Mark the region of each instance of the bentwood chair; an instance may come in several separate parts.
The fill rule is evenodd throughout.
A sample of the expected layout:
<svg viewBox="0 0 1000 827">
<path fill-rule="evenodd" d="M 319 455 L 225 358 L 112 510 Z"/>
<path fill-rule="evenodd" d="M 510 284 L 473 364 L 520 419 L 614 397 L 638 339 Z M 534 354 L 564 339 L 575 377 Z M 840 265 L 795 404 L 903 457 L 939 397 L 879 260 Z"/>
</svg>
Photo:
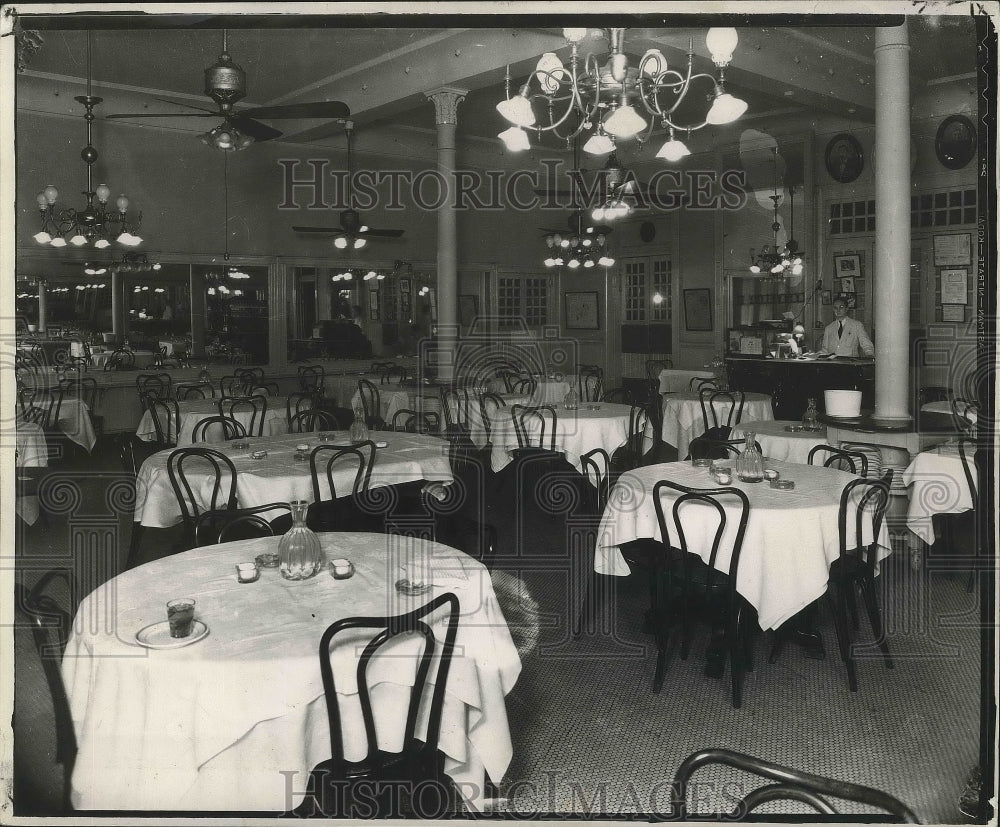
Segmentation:
<svg viewBox="0 0 1000 827">
<path fill-rule="evenodd" d="M 586 402 L 595 402 L 600 400 L 603 392 L 603 371 L 599 368 L 594 368 L 586 369 L 582 368 L 579 375 L 580 399 Z"/>
<path fill-rule="evenodd" d="M 649 421 L 648 410 L 642 405 L 632 405 L 629 417 L 628 435 L 625 444 L 616 449 L 611 456 L 611 470 L 613 481 L 617 479 L 623 472 L 637 468 L 644 463 L 646 432 Z"/>
<path fill-rule="evenodd" d="M 857 692 L 857 682 L 850 628 L 858 624 L 848 622 L 848 607 L 854 607 L 854 590 L 859 590 L 864 601 L 876 644 L 882 653 L 886 668 L 890 669 L 894 666 L 887 642 L 879 608 L 876 575 L 878 538 L 888 503 L 893 472 L 890 468 L 882 479 L 865 479 L 851 480 L 845 487 L 841 495 L 838 523 L 840 556 L 830 566 L 830 588 L 826 594 L 834 609 L 835 623 L 840 651 L 847 670 L 850 692 Z M 862 543 L 862 530 L 866 519 L 870 519 L 872 540 L 869 544 Z M 854 544 L 848 542 L 848 526 L 853 523 Z"/>
<path fill-rule="evenodd" d="M 519 449 L 532 448 L 540 448 L 551 451 L 556 451 L 557 422 L 558 418 L 554 406 L 533 406 L 515 405 L 510 408 Z M 537 431 L 532 432 L 531 425 L 534 421 L 538 423 Z"/>
<path fill-rule="evenodd" d="M 317 391 L 296 391 L 289 394 L 286 399 L 286 422 L 290 425 L 293 418 L 298 414 L 304 411 L 319 408 Z"/>
<path fill-rule="evenodd" d="M 324 631 L 319 643 L 319 666 L 327 704 L 331 757 L 313 768 L 311 794 L 295 814 L 347 818 L 399 818 L 416 812 L 423 818 L 444 817 L 455 804 L 453 791 L 444 773 L 444 758 L 438 747 L 449 674 L 458 630 L 460 603 L 455 593 L 445 593 L 407 614 L 390 617 L 350 617 L 337 620 Z M 415 639 L 418 645 L 412 656 L 416 667 L 409 695 L 400 752 L 389 752 L 379 744 L 369 673 L 371 665 L 380 658 L 383 647 L 396 648 L 401 639 Z M 357 659 L 356 678 L 358 705 L 368 753 L 359 761 L 349 761 L 344 756 L 342 711 L 338 693 L 339 681 L 333 664 L 339 659 L 331 655 L 342 636 L 350 639 L 341 646 L 360 647 L 356 629 L 371 635 Z M 427 721 L 425 738 L 417 737 L 417 721 Z M 444 637 L 439 644 L 433 629 L 443 625 Z M 400 793 L 411 798 L 400 802 Z M 434 673 L 433 685 L 427 679 Z"/>
<path fill-rule="evenodd" d="M 211 441 L 216 442 L 223 441 L 246 437 L 247 433 L 242 424 L 237 420 L 231 417 L 220 415 L 214 415 L 199 420 L 193 427 L 191 440 L 192 444 Z M 209 430 L 212 429 L 214 438 L 209 440 Z"/>
<path fill-rule="evenodd" d="M 178 383 L 175 387 L 175 397 L 178 401 L 182 401 L 215 398 L 215 390 L 213 386 L 207 383 L 199 383 L 195 384 L 187 383 Z"/>
<path fill-rule="evenodd" d="M 699 820 L 724 821 L 767 820 L 772 811 L 753 815 L 756 808 L 769 802 L 786 801 L 807 805 L 827 821 L 883 821 L 886 812 L 893 823 L 920 823 L 914 812 L 906 805 L 892 796 L 874 788 L 809 773 L 741 753 L 722 749 L 704 749 L 689 755 L 676 771 L 671 789 L 671 820 L 684 821 Z M 727 805 L 732 804 L 734 809 L 724 812 L 717 808 L 709 812 L 692 812 L 688 806 L 688 789 L 700 786 L 691 778 L 698 770 L 709 765 L 723 765 L 766 779 L 769 783 L 755 786 L 747 793 L 743 776 L 732 780 L 732 791 L 739 790 L 739 798 L 725 798 Z M 858 814 L 853 809 L 849 818 L 844 818 L 828 798 L 867 805 L 885 812 Z M 815 820 L 797 813 L 775 813 L 775 820 Z M 714 789 L 726 789 L 728 782 L 714 770 L 711 775 Z M 696 799 L 704 797 L 696 793 Z"/>
<path fill-rule="evenodd" d="M 268 405 L 266 396 L 260 395 L 255 395 L 247 397 L 226 397 L 218 400 L 219 415 L 231 418 L 236 418 L 236 414 L 246 412 L 250 414 L 250 423 L 245 429 L 249 436 L 262 436 Z"/>
<path fill-rule="evenodd" d="M 307 523 L 314 531 L 329 531 L 360 530 L 371 527 L 377 516 L 368 507 L 365 495 L 368 491 L 377 450 L 375 442 L 367 441 L 349 445 L 321 444 L 312 450 L 309 459 L 313 501 L 308 510 Z M 334 478 L 335 472 L 355 470 L 349 491 L 338 490 Z M 329 493 L 324 498 L 321 482 L 324 478 Z"/>
<path fill-rule="evenodd" d="M 386 425 L 381 413 L 381 402 L 378 387 L 370 381 L 365 379 L 358 379 L 358 386 L 359 395 L 362 403 L 363 413 L 367 427 L 374 430 L 384 430 Z"/>
<path fill-rule="evenodd" d="M 594 486 L 596 493 L 594 516 L 598 523 L 607 504 L 612 482 L 612 460 L 603 448 L 595 448 L 581 456 L 581 469 L 584 477 Z M 586 568 L 586 584 L 583 598 L 573 631 L 574 636 L 578 636 L 582 633 L 585 623 L 592 615 L 600 593 L 608 578 L 593 571 L 593 557 L 582 561 Z M 578 528 L 581 521 L 574 517 L 574 522 Z M 596 530 L 594 540 L 596 545 Z"/>
<path fill-rule="evenodd" d="M 529 396 L 533 396 L 537 389 L 537 381 L 532 377 L 526 377 L 512 381 L 509 386 L 509 392 L 520 395 Z"/>
<path fill-rule="evenodd" d="M 707 388 L 703 388 L 699 393 L 704 429 L 703 435 L 713 439 L 728 439 L 734 426 L 740 423 L 745 402 L 745 394 L 741 391 L 729 391 Z M 720 417 L 720 408 L 727 405 L 724 416 Z"/>
<path fill-rule="evenodd" d="M 385 370 L 380 377 L 380 384 L 387 385 L 402 385 L 407 378 L 408 372 L 406 367 L 398 365 L 394 365 Z"/>
<path fill-rule="evenodd" d="M 197 543 L 196 529 L 198 520 L 205 511 L 234 510 L 237 504 L 236 481 L 238 472 L 229 457 L 219 451 L 204 446 L 194 446 L 176 449 L 168 456 L 167 463 L 168 478 L 178 502 L 188 539 L 192 545 Z M 202 492 L 206 489 L 200 480 L 193 482 L 188 476 L 207 473 L 212 485 L 206 506 L 200 497 L 195 495 L 195 491 Z"/>
<path fill-rule="evenodd" d="M 73 579 L 69 569 L 53 569 L 45 573 L 30 590 L 21 582 L 15 584 L 15 613 L 28 621 L 36 653 L 41 664 L 52 703 L 55 731 L 55 762 L 63 766 L 62 799 L 58 806 L 59 812 L 68 815 L 72 812 L 70 797 L 71 779 L 77 752 L 77 745 L 69 703 L 60 667 L 64 647 L 72 627 L 71 616 L 48 592 L 50 584 L 57 578 L 65 579 L 69 601 L 73 599 Z M 19 793 L 17 776 L 15 774 L 14 791 L 15 797 Z M 21 799 L 28 800 L 29 796 L 22 794 Z"/>
<path fill-rule="evenodd" d="M 816 445 L 809 452 L 807 460 L 808 465 L 817 465 L 816 460 L 822 455 L 826 455 L 822 462 L 823 466 L 848 471 L 853 474 L 859 474 L 863 477 L 868 477 L 868 457 L 864 453 L 857 451 L 852 451 L 827 445 Z"/>
<path fill-rule="evenodd" d="M 311 394 L 316 394 L 321 393 L 324 385 L 325 373 L 323 366 L 315 365 L 304 365 L 298 367 L 297 370 L 300 388 L 304 393 Z"/>
<path fill-rule="evenodd" d="M 124 348 L 120 348 L 113 351 L 107 360 L 104 366 L 104 371 L 119 370 L 130 370 L 135 368 L 135 357 L 132 351 Z"/>
<path fill-rule="evenodd" d="M 293 415 L 288 423 L 288 433 L 300 433 L 344 430 L 335 417 L 329 412 L 318 409 L 304 409 Z"/>
<path fill-rule="evenodd" d="M 669 661 L 672 613 L 681 627 L 681 658 L 686 659 L 690 650 L 692 618 L 698 614 L 698 605 L 723 624 L 726 652 L 722 655 L 723 665 L 727 655 L 730 666 L 733 708 L 739 709 L 742 704 L 742 678 L 744 670 L 752 671 L 750 648 L 750 616 L 753 612 L 736 590 L 740 556 L 750 511 L 749 499 L 743 491 L 735 487 L 691 488 L 665 479 L 655 483 L 652 496 L 665 552 L 663 565 L 657 576 L 658 651 L 653 691 L 659 693 Z M 729 522 L 737 523 L 731 542 L 727 540 L 728 564 L 724 572 L 716 568 Z M 690 549 L 690 541 L 711 542 L 707 559 Z M 664 606 L 669 591 L 674 606 Z M 665 494 L 673 500 L 664 503 Z M 735 514 L 727 513 L 727 508 L 736 510 Z"/>
<path fill-rule="evenodd" d="M 215 511 L 207 511 L 201 514 L 196 523 L 195 532 L 198 546 L 204 546 L 239 540 L 245 540 L 273 536 L 281 532 L 277 531 L 274 522 L 281 519 L 281 512 L 290 513 L 290 505 L 284 502 L 276 502 L 250 508 Z"/>
<path fill-rule="evenodd" d="M 440 414 L 436 411 L 420 411 L 404 408 L 398 410 L 394 413 L 390 429 L 395 432 L 404 432 L 426 434 L 435 434 L 440 432 L 441 423 Z"/>
<path fill-rule="evenodd" d="M 500 410 L 506 407 L 506 401 L 501 395 L 489 392 L 485 392 L 479 396 L 480 415 L 483 426 L 486 442 L 488 445 L 492 444 L 492 431 L 494 418 L 500 414 Z"/>
<path fill-rule="evenodd" d="M 689 388 L 692 392 L 699 393 L 703 390 L 720 390 L 717 382 L 714 377 L 696 377 L 691 378 L 689 382 Z"/>
<path fill-rule="evenodd" d="M 646 379 L 656 384 L 657 389 L 659 390 L 660 374 L 663 370 L 672 369 L 673 365 L 672 361 L 668 358 L 652 359 L 645 362 Z"/>
<path fill-rule="evenodd" d="M 177 444 L 180 418 L 178 404 L 175 399 L 161 398 L 154 395 L 147 395 L 143 398 L 152 420 L 156 436 L 156 441 L 163 445 L 173 446 Z"/>
</svg>

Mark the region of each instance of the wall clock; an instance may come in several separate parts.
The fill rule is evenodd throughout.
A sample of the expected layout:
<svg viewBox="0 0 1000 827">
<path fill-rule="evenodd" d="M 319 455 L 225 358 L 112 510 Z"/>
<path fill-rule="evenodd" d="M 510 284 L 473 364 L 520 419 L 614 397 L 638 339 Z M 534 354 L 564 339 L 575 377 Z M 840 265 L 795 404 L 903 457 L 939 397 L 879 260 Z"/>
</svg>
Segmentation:
<svg viewBox="0 0 1000 827">
<path fill-rule="evenodd" d="M 825 164 L 829 175 L 836 181 L 840 183 L 848 183 L 857 179 L 864 167 L 864 155 L 862 147 L 855 137 L 847 133 L 841 133 L 832 137 L 827 145 L 825 155 Z"/>
<path fill-rule="evenodd" d="M 938 129 L 935 140 L 935 152 L 940 163 L 948 169 L 959 169 L 965 166 L 974 156 L 976 152 L 976 130 L 971 120 L 963 115 L 952 115 L 943 120 Z"/>
</svg>

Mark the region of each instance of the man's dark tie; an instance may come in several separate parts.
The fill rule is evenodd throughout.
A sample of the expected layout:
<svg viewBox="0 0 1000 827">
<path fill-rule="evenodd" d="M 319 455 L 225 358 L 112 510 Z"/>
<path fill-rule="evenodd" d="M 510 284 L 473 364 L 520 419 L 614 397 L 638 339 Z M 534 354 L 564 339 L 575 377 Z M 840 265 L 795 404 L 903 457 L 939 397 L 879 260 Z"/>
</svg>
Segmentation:
<svg viewBox="0 0 1000 827">
<path fill-rule="evenodd" d="M 844 326 L 842 320 L 839 324 L 838 334 L 838 338 L 842 338 L 843 330 Z"/>
</svg>

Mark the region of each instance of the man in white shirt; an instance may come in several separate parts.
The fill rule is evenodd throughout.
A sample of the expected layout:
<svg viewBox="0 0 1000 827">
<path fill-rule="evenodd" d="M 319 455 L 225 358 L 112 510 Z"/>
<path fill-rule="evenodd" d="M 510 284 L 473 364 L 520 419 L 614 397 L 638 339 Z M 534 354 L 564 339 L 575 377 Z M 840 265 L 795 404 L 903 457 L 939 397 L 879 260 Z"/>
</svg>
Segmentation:
<svg viewBox="0 0 1000 827">
<path fill-rule="evenodd" d="M 825 329 L 820 350 L 839 356 L 852 357 L 864 356 L 869 357 L 874 357 L 874 346 L 862 323 L 849 317 L 846 301 L 840 297 L 833 301 L 833 308 L 835 319 Z"/>
</svg>

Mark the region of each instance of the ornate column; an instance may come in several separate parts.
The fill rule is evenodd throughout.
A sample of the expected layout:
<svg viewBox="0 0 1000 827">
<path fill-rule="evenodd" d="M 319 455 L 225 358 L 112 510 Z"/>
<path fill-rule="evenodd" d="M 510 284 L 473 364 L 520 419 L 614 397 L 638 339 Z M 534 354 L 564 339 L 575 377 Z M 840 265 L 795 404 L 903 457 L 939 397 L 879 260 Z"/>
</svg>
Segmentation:
<svg viewBox="0 0 1000 827">
<path fill-rule="evenodd" d="M 37 333 L 42 334 L 46 333 L 47 319 L 47 283 L 45 279 L 37 279 L 38 295 L 38 320 Z"/>
<path fill-rule="evenodd" d="M 437 167 L 443 191 L 441 197 L 442 204 L 438 209 L 437 298 L 437 340 L 440 378 L 451 379 L 454 375 L 454 357 L 458 326 L 457 243 L 457 219 L 454 201 L 454 175 L 456 163 L 455 136 L 458 105 L 464 98 L 468 90 L 452 87 L 442 87 L 427 93 L 427 98 L 434 103 L 438 146 Z"/>
<path fill-rule="evenodd" d="M 874 310 L 876 344 L 876 420 L 909 421 L 909 326 L 910 212 L 910 140 L 909 47 L 906 21 L 900 27 L 875 27 L 875 154 L 877 162 L 875 181 L 876 220 L 874 286 Z"/>
</svg>

